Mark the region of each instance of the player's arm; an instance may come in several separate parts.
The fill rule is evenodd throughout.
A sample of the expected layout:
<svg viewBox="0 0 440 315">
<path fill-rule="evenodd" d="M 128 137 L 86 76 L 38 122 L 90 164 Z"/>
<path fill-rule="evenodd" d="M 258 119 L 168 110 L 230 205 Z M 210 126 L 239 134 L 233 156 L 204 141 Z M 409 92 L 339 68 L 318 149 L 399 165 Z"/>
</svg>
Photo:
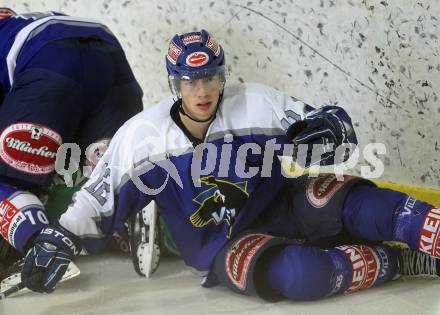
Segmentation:
<svg viewBox="0 0 440 315">
<path fill-rule="evenodd" d="M 49 222 L 43 205 L 39 198 L 32 193 L 14 184 L 7 178 L 0 178 L 0 231 L 3 238 L 16 249 L 21 253 L 25 253 L 27 243 L 33 235 L 47 226 Z"/>
<path fill-rule="evenodd" d="M 357 140 L 355 132 L 352 125 L 351 119 L 346 111 L 341 107 L 327 105 L 307 113 L 305 118 L 292 124 L 287 131 L 287 136 L 297 144 L 322 143 L 324 138 L 331 143 L 338 145 L 345 143 L 352 143 L 357 144 Z"/>
<path fill-rule="evenodd" d="M 133 159 L 134 151 L 124 132 L 120 130 L 115 136 L 106 152 L 97 165 L 86 184 L 73 196 L 73 202 L 56 223 L 45 228 L 36 237 L 33 241 L 33 246 L 27 255 L 22 274 L 22 280 L 27 282 L 27 286 L 34 291 L 45 292 L 50 292 L 54 290 L 56 284 L 61 278 L 70 262 L 74 260 L 82 249 L 90 253 L 95 252 L 103 247 L 110 238 L 117 226 L 127 218 L 147 205 L 152 200 L 151 196 L 144 194 L 136 185 L 134 164 Z"/>
<path fill-rule="evenodd" d="M 351 119 L 346 111 L 341 107 L 328 105 L 316 109 L 294 98 L 277 91 L 273 91 L 272 97 L 274 109 L 280 120 L 281 127 L 286 131 L 286 137 L 298 147 L 294 154 L 294 158 L 298 158 L 298 154 L 305 155 L 304 161 L 307 167 L 312 162 L 313 149 L 318 150 L 321 160 L 316 161 L 323 165 L 330 165 L 339 162 L 345 161 L 348 156 L 339 157 L 335 158 L 335 151 L 337 147 L 343 144 L 349 145 L 358 143 Z M 298 150 L 299 146 L 303 146 L 304 150 Z"/>
</svg>

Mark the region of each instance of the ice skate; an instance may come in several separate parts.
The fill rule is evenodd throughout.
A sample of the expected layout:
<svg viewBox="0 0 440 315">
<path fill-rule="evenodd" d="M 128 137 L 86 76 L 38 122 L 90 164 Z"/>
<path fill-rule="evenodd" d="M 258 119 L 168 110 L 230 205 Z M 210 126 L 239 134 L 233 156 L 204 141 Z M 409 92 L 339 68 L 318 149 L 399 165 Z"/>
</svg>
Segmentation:
<svg viewBox="0 0 440 315">
<path fill-rule="evenodd" d="M 439 278 L 439 267 L 440 265 L 437 259 L 424 253 L 414 250 L 407 248 L 399 249 L 398 256 L 398 274 L 402 276 L 409 277 L 435 278 Z"/>
<path fill-rule="evenodd" d="M 159 224 L 158 213 L 156 205 L 153 202 L 139 212 L 131 219 L 129 232 L 130 248 L 135 271 L 141 276 L 149 278 L 154 273 L 158 267 L 161 253 L 159 243 Z"/>
</svg>

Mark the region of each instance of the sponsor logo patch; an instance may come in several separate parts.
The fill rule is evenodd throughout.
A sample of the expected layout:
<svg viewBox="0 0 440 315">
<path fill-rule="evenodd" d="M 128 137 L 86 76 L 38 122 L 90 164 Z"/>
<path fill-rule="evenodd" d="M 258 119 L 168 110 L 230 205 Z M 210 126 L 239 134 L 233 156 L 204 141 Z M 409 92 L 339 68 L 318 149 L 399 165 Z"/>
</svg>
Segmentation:
<svg viewBox="0 0 440 315">
<path fill-rule="evenodd" d="M 17 215 L 20 216 L 20 213 L 18 209 L 11 203 L 8 200 L 4 199 L 0 204 L 0 229 L 2 235 L 4 239 L 8 240 L 10 243 L 9 234 L 9 228 L 12 222 Z"/>
<path fill-rule="evenodd" d="M 8 237 L 9 238 L 7 238 L 10 244 L 15 247 L 15 233 L 20 225 L 26 220 L 26 218 L 24 214 L 20 212 L 13 218 L 9 226 Z"/>
<path fill-rule="evenodd" d="M 215 55 L 215 56 L 219 56 L 220 52 L 220 47 L 218 43 L 210 36 L 209 36 L 207 41 L 206 43 L 206 47 L 207 47 L 211 50 L 212 50 Z"/>
<path fill-rule="evenodd" d="M 414 207 L 417 201 L 417 200 L 409 196 L 407 199 L 403 208 L 403 210 L 399 215 L 399 216 L 403 216 L 410 215 L 413 213 Z"/>
<path fill-rule="evenodd" d="M 179 57 L 182 51 L 182 49 L 173 41 L 172 41 L 169 47 L 167 55 L 167 59 L 174 65 L 176 65 L 178 57 Z"/>
<path fill-rule="evenodd" d="M 183 38 L 182 40 L 185 45 L 187 45 L 191 43 L 200 42 L 201 42 L 201 35 L 197 34 L 193 34 L 195 35 L 190 35 Z"/>
<path fill-rule="evenodd" d="M 432 208 L 427 214 L 424 221 L 421 232 L 419 243 L 419 250 L 427 254 L 440 258 L 440 208 Z"/>
<path fill-rule="evenodd" d="M 238 289 L 245 290 L 247 281 L 247 276 L 253 259 L 260 248 L 274 237 L 263 234 L 251 234 L 243 237 L 236 242 L 229 251 L 226 256 L 226 270 L 230 279 Z"/>
<path fill-rule="evenodd" d="M 186 59 L 186 64 L 191 67 L 199 67 L 205 65 L 209 60 L 209 55 L 204 52 L 195 52 L 188 55 L 188 57 Z"/>
<path fill-rule="evenodd" d="M 358 246 L 340 246 L 336 248 L 345 253 L 350 260 L 352 264 L 353 269 L 352 274 L 352 280 L 349 288 L 344 292 L 347 293 L 363 289 L 370 288 L 375 282 L 378 277 L 380 269 L 380 260 L 372 249 L 367 246 L 360 245 Z"/>
<path fill-rule="evenodd" d="M 381 278 L 385 277 L 387 273 L 387 272 L 390 268 L 390 262 L 387 254 L 383 248 L 379 246 L 375 248 L 377 255 L 380 260 L 381 267 L 379 273 L 378 277 Z"/>
<path fill-rule="evenodd" d="M 344 176 L 344 181 L 338 181 L 336 176 L 332 174 L 329 175 L 321 176 L 314 178 L 309 181 L 306 191 L 306 196 L 308 201 L 316 208 L 321 208 L 325 206 L 342 186 L 349 181 L 355 178 L 351 176 Z"/>
<path fill-rule="evenodd" d="M 56 158 L 56 153 L 59 147 L 62 143 L 62 137 L 54 131 L 44 126 L 30 123 L 16 123 L 6 128 L 0 135 L 0 157 L 5 163 L 14 168 L 23 172 L 33 174 L 47 174 L 53 171 Z"/>
</svg>

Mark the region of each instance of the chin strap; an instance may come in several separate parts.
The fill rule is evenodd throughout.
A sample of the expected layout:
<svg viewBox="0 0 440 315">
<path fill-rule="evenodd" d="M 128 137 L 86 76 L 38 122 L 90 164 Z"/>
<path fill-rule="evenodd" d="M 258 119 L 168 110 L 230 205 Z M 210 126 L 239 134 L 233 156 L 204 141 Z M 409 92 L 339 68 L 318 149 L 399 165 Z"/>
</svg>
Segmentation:
<svg viewBox="0 0 440 315">
<path fill-rule="evenodd" d="M 179 112 L 184 115 L 186 116 L 193 121 L 200 123 L 203 123 L 208 122 L 215 117 L 217 112 L 223 96 L 223 92 L 222 92 L 219 97 L 215 111 L 210 117 L 204 120 L 202 120 L 196 119 L 192 117 L 184 111 L 183 104 L 182 100 L 180 100 L 179 105 Z"/>
</svg>

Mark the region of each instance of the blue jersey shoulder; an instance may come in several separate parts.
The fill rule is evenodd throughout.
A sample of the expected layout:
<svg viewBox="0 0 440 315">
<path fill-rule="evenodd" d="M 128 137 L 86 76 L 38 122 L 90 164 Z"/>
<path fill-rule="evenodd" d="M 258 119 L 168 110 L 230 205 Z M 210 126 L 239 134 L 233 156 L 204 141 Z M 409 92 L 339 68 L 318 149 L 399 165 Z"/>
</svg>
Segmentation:
<svg viewBox="0 0 440 315">
<path fill-rule="evenodd" d="M 13 83 L 14 74 L 21 70 L 32 57 L 45 45 L 50 42 L 62 39 L 82 37 L 93 37 L 98 38 L 113 45 L 120 46 L 119 42 L 108 28 L 103 24 L 97 21 L 90 19 L 68 16 L 61 13 L 53 12 L 48 12 L 44 13 L 32 13 L 14 16 L 0 21 L 0 37 L 2 40 L 0 43 L 0 81 L 5 94 L 9 91 Z"/>
</svg>

